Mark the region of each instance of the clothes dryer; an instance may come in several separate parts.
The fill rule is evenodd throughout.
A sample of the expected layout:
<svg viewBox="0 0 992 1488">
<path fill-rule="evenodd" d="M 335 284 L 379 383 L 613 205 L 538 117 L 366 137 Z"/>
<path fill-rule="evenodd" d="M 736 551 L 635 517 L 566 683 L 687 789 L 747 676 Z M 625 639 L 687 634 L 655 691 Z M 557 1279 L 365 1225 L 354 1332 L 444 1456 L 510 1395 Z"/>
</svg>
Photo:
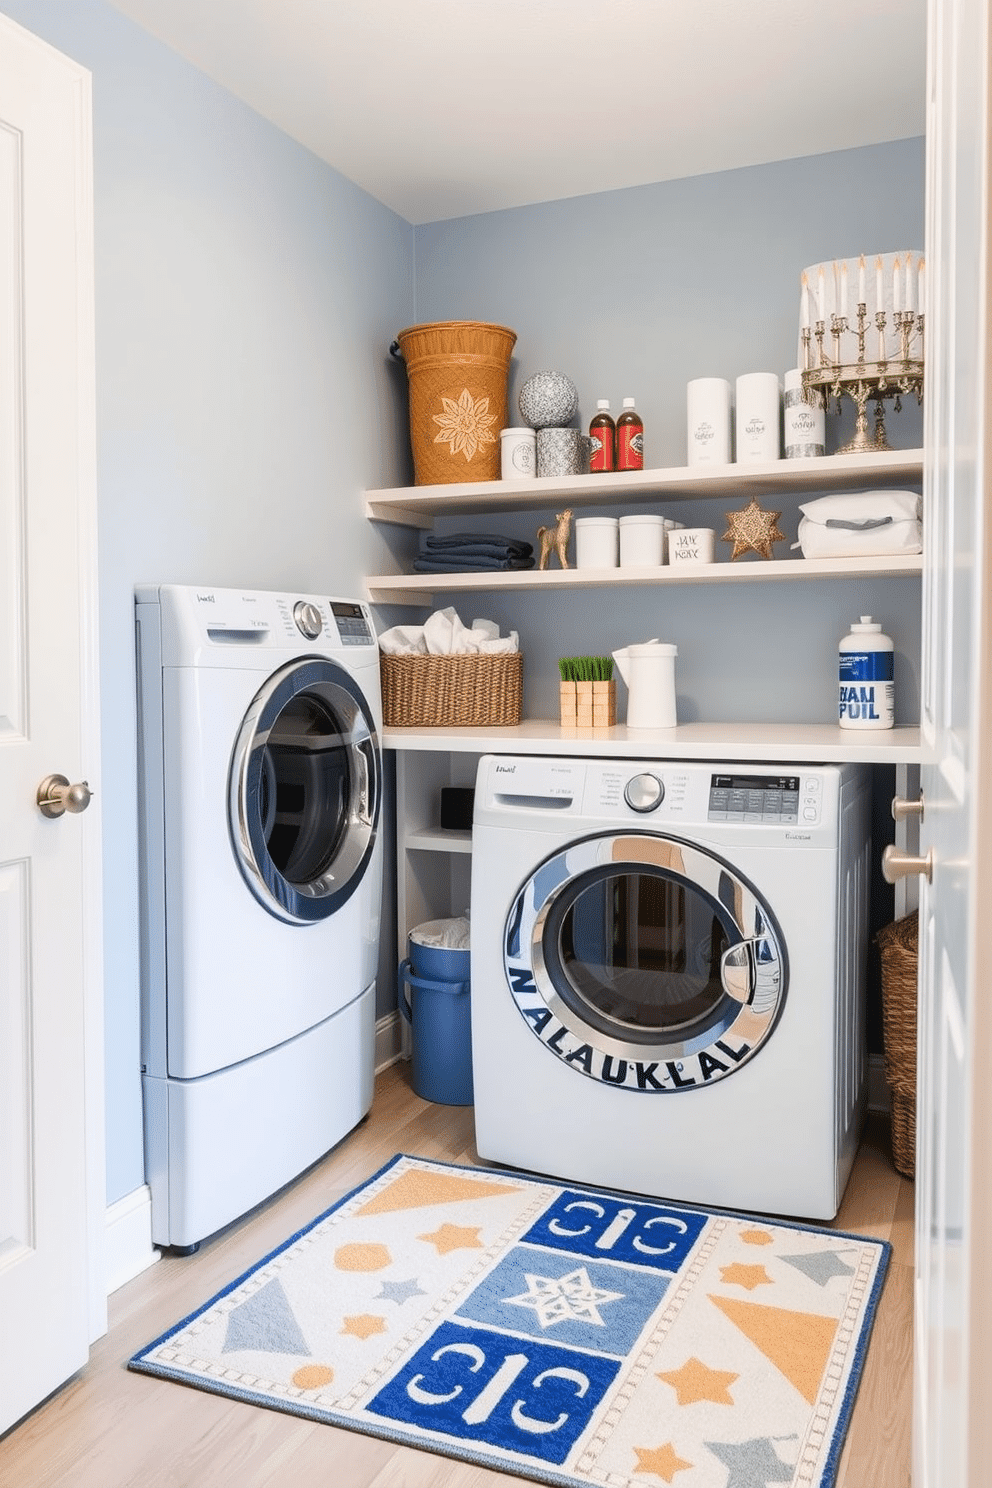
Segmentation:
<svg viewBox="0 0 992 1488">
<path fill-rule="evenodd" d="M 862 767 L 488 756 L 479 763 L 473 830 L 471 992 L 476 1135 L 481 1158 L 588 1183 L 721 1207 L 826 1219 L 835 1216 L 854 1157 L 866 1102 L 865 993 L 870 815 L 869 776 Z"/>
<path fill-rule="evenodd" d="M 381 896 L 381 706 L 377 641 L 366 606 L 348 599 L 165 585 L 136 590 L 142 946 L 142 1044 L 146 1166 L 152 1201 L 152 1234 L 155 1244 L 187 1249 L 255 1205 L 320 1157 L 362 1119 L 372 1102 L 375 988 Z"/>
</svg>

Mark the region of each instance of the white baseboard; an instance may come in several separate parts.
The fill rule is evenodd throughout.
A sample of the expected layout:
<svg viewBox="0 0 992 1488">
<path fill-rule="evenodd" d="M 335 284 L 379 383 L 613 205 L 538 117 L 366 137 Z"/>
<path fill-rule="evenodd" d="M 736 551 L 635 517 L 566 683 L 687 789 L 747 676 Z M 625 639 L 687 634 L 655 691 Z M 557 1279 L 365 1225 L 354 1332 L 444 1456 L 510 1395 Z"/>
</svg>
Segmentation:
<svg viewBox="0 0 992 1488">
<path fill-rule="evenodd" d="M 404 1023 L 399 1013 L 394 1011 L 377 1020 L 375 1031 L 375 1070 L 377 1074 L 403 1057 L 402 1037 Z"/>
<path fill-rule="evenodd" d="M 890 1115 L 891 1105 L 889 1093 L 885 1078 L 883 1056 L 879 1054 L 870 1054 L 868 1064 L 868 1110 Z"/>
<path fill-rule="evenodd" d="M 106 1208 L 105 1216 L 106 1264 L 106 1289 L 108 1296 L 160 1259 L 160 1253 L 151 1243 L 151 1200 L 149 1186 L 143 1185 Z"/>
</svg>

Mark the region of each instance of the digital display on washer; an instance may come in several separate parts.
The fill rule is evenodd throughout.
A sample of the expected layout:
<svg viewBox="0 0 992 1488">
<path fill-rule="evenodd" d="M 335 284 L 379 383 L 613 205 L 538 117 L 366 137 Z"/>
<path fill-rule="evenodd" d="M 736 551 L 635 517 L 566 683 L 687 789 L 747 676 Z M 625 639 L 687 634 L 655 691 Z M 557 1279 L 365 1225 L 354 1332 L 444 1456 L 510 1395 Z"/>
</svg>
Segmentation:
<svg viewBox="0 0 992 1488">
<path fill-rule="evenodd" d="M 753 823 L 788 824 L 798 822 L 799 778 L 795 776 L 783 776 L 728 774 L 715 774 L 711 775 L 708 811 L 708 819 L 712 821 L 736 821 Z"/>
<path fill-rule="evenodd" d="M 336 622 L 342 644 L 370 644 L 373 638 L 363 611 L 359 604 L 332 600 L 330 607 Z"/>
</svg>

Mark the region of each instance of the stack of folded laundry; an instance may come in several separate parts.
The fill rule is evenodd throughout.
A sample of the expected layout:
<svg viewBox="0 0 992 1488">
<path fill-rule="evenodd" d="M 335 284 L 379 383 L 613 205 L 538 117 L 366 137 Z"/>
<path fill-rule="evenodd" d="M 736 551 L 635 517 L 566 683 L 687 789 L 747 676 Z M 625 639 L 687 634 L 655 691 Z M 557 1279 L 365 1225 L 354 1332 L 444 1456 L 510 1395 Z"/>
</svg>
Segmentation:
<svg viewBox="0 0 992 1488">
<path fill-rule="evenodd" d="M 850 557 L 906 554 L 919 554 L 922 550 L 922 502 L 919 495 L 911 491 L 892 490 L 840 493 L 827 496 L 799 505 L 802 516 L 798 526 L 798 541 L 791 546 L 801 548 L 804 558 Z"/>
<path fill-rule="evenodd" d="M 430 535 L 425 538 L 423 547 L 413 566 L 416 572 L 434 573 L 528 569 L 534 567 L 533 546 L 528 542 L 493 534 L 462 533 L 445 536 Z"/>
</svg>

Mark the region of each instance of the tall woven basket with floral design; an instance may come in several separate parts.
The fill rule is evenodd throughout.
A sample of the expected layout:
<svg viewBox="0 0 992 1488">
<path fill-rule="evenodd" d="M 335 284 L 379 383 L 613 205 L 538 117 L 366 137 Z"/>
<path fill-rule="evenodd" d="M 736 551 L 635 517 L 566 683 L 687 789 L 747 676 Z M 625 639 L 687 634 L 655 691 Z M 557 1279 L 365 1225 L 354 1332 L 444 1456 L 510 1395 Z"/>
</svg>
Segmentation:
<svg viewBox="0 0 992 1488">
<path fill-rule="evenodd" d="M 517 333 L 500 325 L 468 321 L 421 324 L 399 332 L 392 350 L 404 359 L 408 371 L 410 430 L 416 485 L 498 479 L 500 472 L 500 431 L 507 426 L 507 391 L 509 364 Z"/>
</svg>

